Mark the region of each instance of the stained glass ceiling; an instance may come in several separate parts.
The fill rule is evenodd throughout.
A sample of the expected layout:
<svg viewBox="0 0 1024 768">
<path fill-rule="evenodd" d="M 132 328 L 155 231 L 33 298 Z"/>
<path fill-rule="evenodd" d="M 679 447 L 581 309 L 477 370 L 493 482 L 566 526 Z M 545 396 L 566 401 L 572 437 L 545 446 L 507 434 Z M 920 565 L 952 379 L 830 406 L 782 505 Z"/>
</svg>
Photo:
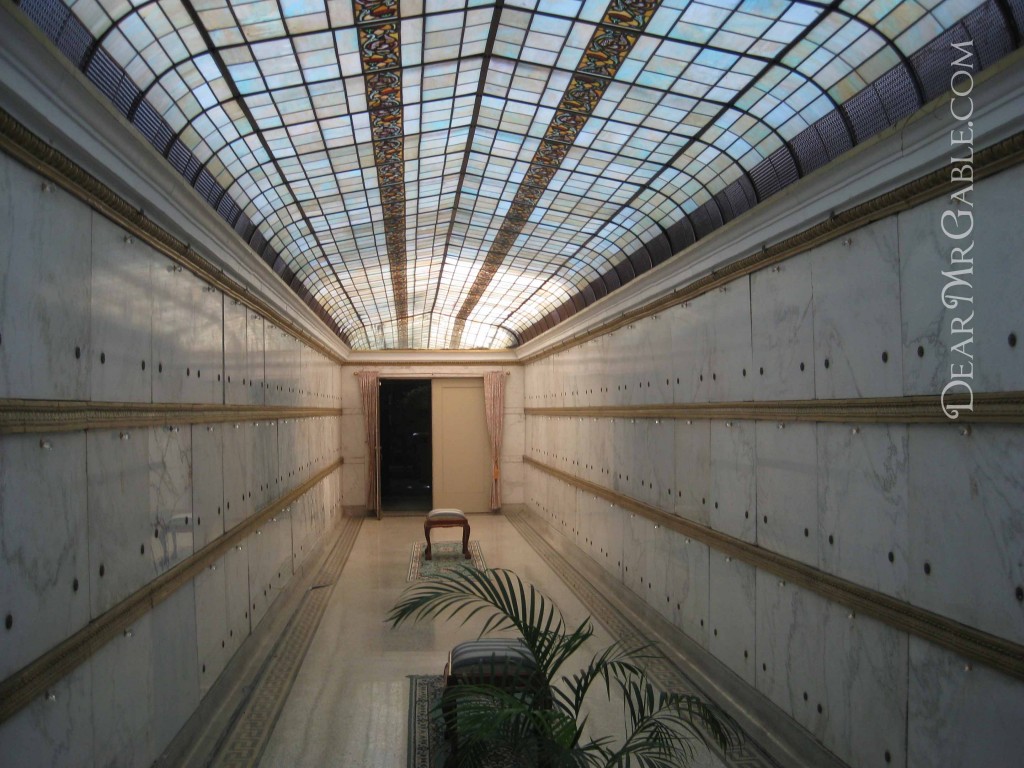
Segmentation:
<svg viewBox="0 0 1024 768">
<path fill-rule="evenodd" d="M 979 69 L 1013 49 L 1020 42 L 1020 4 L 966 0 L 787 2 L 780 0 L 505 0 L 22 0 L 21 6 L 234 228 L 353 348 L 511 348 L 540 333 L 947 90 L 951 42 L 973 40 Z"/>
</svg>

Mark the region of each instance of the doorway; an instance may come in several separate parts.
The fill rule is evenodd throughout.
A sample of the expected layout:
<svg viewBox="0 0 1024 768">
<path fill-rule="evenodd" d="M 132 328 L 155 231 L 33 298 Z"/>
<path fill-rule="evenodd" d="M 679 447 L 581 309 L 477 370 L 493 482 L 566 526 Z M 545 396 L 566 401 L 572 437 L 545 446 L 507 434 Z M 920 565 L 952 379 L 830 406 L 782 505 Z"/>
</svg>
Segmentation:
<svg viewBox="0 0 1024 768">
<path fill-rule="evenodd" d="M 432 507 L 432 404 L 431 379 L 380 379 L 380 392 L 381 508 L 383 512 L 416 512 L 429 511 Z"/>
</svg>

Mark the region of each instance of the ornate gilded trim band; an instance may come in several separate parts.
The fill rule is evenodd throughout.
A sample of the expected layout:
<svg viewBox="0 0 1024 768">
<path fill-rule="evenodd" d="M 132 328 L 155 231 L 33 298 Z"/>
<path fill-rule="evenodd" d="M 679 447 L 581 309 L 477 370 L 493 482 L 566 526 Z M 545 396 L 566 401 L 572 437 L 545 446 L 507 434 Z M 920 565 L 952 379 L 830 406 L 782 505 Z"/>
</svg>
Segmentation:
<svg viewBox="0 0 1024 768">
<path fill-rule="evenodd" d="M 294 419 L 342 415 L 342 408 L 330 408 L 242 405 L 215 405 L 156 403 L 133 403 L 0 399 L 0 434 L 62 432 L 96 429 L 136 428 L 190 424 L 230 423 L 240 421 Z"/>
<path fill-rule="evenodd" d="M 221 269 L 146 216 L 143 210 L 134 208 L 122 197 L 65 155 L 42 140 L 0 107 L 0 149 L 93 208 L 129 233 L 231 298 L 249 307 L 336 363 L 343 363 L 345 359 L 297 326 L 293 320 L 280 313 L 268 303 L 253 295 L 247 287 L 224 275 Z"/>
<path fill-rule="evenodd" d="M 226 552 L 258 529 L 272 517 L 296 501 L 304 494 L 342 466 L 343 461 L 339 460 L 322 470 L 309 480 L 279 498 L 199 551 L 166 572 L 0 683 L 0 723 L 4 722 L 45 692 L 51 686 L 66 676 L 117 635 L 189 582 Z"/>
<path fill-rule="evenodd" d="M 523 410 L 526 416 L 608 418 L 743 420 L 793 422 L 872 423 L 952 423 L 943 413 L 939 395 L 902 397 L 819 400 L 798 400 L 621 406 L 536 407 Z M 960 407 L 957 423 L 1024 423 L 1024 392 L 975 393 L 973 411 L 964 410 L 964 399 L 947 398 L 946 405 L 951 408 Z"/>
<path fill-rule="evenodd" d="M 865 202 L 831 215 L 821 222 L 758 252 L 723 266 L 643 306 L 625 313 L 592 329 L 521 359 L 524 364 L 529 364 L 582 344 L 702 295 L 742 277 L 784 261 L 881 219 L 915 207 L 950 191 L 948 165 Z M 1024 131 L 974 153 L 974 182 L 1024 162 Z"/>
<path fill-rule="evenodd" d="M 657 524 L 701 542 L 726 555 L 731 556 L 793 584 L 817 593 L 829 600 L 991 667 L 1004 674 L 1024 681 L 1024 646 L 987 633 L 873 590 L 837 577 L 792 559 L 664 511 L 645 503 L 524 456 L 523 463 L 556 478 L 569 485 L 608 501 L 625 510 L 642 516 Z"/>
</svg>

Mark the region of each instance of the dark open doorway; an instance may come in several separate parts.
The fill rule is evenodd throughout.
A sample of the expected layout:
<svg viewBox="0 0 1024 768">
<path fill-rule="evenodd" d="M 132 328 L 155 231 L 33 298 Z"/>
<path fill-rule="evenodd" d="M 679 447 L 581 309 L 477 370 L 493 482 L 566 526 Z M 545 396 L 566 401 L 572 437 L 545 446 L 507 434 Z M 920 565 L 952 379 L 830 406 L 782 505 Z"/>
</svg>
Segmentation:
<svg viewBox="0 0 1024 768">
<path fill-rule="evenodd" d="M 418 511 L 431 510 L 432 503 L 431 380 L 380 379 L 381 492 L 381 511 Z"/>
</svg>

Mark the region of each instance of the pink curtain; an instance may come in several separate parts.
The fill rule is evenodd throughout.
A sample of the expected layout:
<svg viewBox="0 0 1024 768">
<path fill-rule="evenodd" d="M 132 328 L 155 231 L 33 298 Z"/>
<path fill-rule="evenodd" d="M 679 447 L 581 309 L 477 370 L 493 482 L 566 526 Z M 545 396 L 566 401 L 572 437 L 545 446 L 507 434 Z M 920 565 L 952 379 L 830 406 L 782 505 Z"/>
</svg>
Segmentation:
<svg viewBox="0 0 1024 768">
<path fill-rule="evenodd" d="M 495 512 L 501 509 L 500 463 L 503 425 L 504 399 L 506 376 L 505 371 L 495 371 L 484 374 L 485 415 L 490 444 L 490 450 L 492 465 L 491 497 L 490 504 L 491 510 Z"/>
<path fill-rule="evenodd" d="M 381 519 L 379 479 L 378 480 L 379 461 L 379 373 L 375 371 L 361 371 L 356 373 L 359 384 L 364 415 L 364 423 L 366 435 L 367 452 L 366 495 L 367 511 L 376 515 L 377 519 Z"/>
</svg>

